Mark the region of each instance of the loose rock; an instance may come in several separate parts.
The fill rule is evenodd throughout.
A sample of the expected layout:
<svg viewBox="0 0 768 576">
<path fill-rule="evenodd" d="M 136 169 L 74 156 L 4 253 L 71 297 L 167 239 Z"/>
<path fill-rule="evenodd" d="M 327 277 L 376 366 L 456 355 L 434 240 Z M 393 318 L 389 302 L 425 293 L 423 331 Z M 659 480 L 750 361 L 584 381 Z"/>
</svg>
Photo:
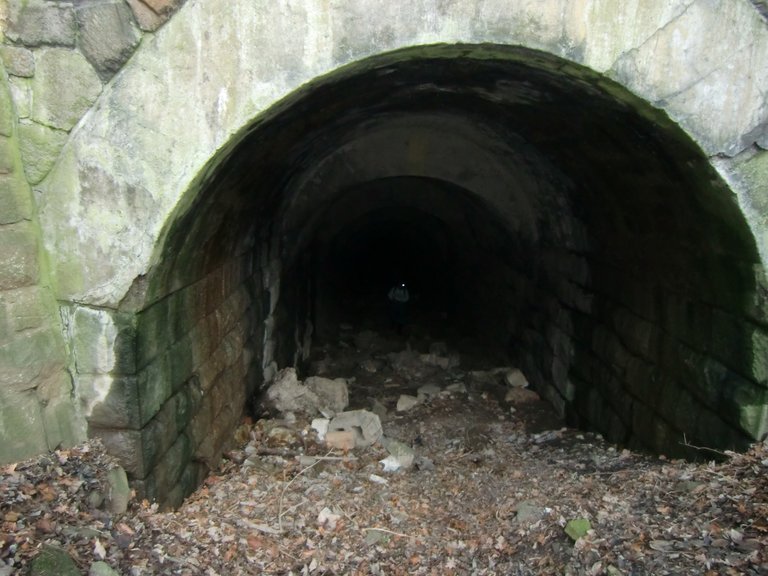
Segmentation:
<svg viewBox="0 0 768 576">
<path fill-rule="evenodd" d="M 413 408 L 420 403 L 419 398 L 409 395 L 400 395 L 397 402 L 396 409 L 397 412 L 405 412 Z"/>
</svg>

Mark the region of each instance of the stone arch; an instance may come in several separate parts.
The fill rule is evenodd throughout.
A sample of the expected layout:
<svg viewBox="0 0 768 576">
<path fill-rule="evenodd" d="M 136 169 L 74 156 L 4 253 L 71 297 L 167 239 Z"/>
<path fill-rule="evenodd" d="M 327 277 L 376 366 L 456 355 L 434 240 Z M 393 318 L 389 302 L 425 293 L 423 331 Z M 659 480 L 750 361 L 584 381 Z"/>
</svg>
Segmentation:
<svg viewBox="0 0 768 576">
<path fill-rule="evenodd" d="M 765 427 L 765 376 L 755 359 L 765 340 L 763 308 L 758 304 L 757 248 L 707 156 L 731 155 L 763 142 L 760 56 L 766 52 L 765 25 L 746 3 L 726 3 L 726 13 L 753 41 L 743 63 L 756 74 L 748 85 L 732 61 L 734 38 L 711 50 L 718 57 L 673 59 L 678 71 L 660 65 L 680 34 L 711 26 L 724 13 L 703 2 L 627 4 L 617 16 L 615 4 L 548 2 L 531 8 L 481 1 L 456 3 L 454 12 L 435 2 L 386 4 L 389 17 L 365 18 L 364 3 L 339 4 L 327 10 L 309 1 L 294 13 L 275 2 L 256 11 L 246 2 L 224 13 L 210 3 L 190 2 L 128 63 L 76 130 L 41 193 L 41 214 L 61 303 L 72 312 L 73 324 L 97 325 L 103 337 L 93 339 L 95 354 L 110 358 L 99 374 L 84 376 L 80 391 L 92 431 L 107 438 L 145 494 L 175 503 L 213 463 L 246 398 L 275 367 L 300 359 L 311 332 L 306 320 L 315 303 L 299 255 L 287 256 L 282 238 L 295 236 L 313 212 L 314 182 L 349 191 L 350 206 L 355 192 L 387 197 L 387 179 L 405 174 L 409 191 L 420 177 L 430 179 L 430 194 L 449 203 L 443 215 L 499 213 L 508 230 L 479 232 L 477 224 L 465 223 L 458 234 L 476 238 L 498 262 L 515 294 L 547 294 L 521 326 L 516 345 L 528 353 L 526 368 L 539 388 L 573 421 L 599 427 L 614 439 L 659 448 L 678 430 L 669 422 L 687 416 L 663 411 L 694 402 L 705 416 L 680 425 L 690 430 L 717 427 L 723 444 L 741 445 Z M 424 115 L 420 141 L 409 142 L 404 155 L 391 150 L 389 163 L 370 164 L 377 136 L 388 142 L 411 129 L 396 124 L 420 116 L 401 102 L 392 121 L 370 126 L 348 111 L 352 105 L 377 113 L 376 102 L 360 102 L 360 78 L 378 86 L 377 101 L 384 101 L 390 75 L 404 74 L 404 95 L 435 89 L 439 76 L 420 86 L 425 62 L 445 65 L 446 78 L 475 78 L 471 96 L 483 129 L 471 128 L 465 141 L 485 140 L 477 153 L 503 160 L 495 182 L 530 177 L 517 204 L 496 191 L 476 205 L 465 199 L 491 189 L 474 175 L 436 174 L 421 152 L 443 145 L 432 113 Z M 696 293 L 655 292 L 636 278 L 650 270 L 670 279 L 679 263 L 673 256 L 655 269 L 650 261 L 618 273 L 611 249 L 606 262 L 590 261 L 586 230 L 621 242 L 616 254 L 642 255 L 631 248 L 633 235 L 646 233 L 654 210 L 661 219 L 670 206 L 720 225 L 707 244 L 727 257 L 742 252 L 740 262 L 701 270 Z M 514 131 L 493 132 L 488 109 L 537 99 L 557 84 L 558 77 L 585 102 L 605 104 L 628 125 L 616 130 L 601 120 L 600 146 L 593 149 L 576 139 L 549 157 L 526 148 L 546 147 L 558 127 L 545 127 L 542 139 L 516 143 Z M 678 184 L 693 187 L 707 198 L 694 209 L 669 185 L 670 205 L 641 206 L 582 187 L 577 197 L 573 180 L 593 176 L 577 168 L 581 156 L 595 163 L 609 141 L 622 151 L 615 166 L 632 171 L 631 149 L 644 156 Z M 548 240 L 532 282 L 527 276 L 532 260 L 516 266 L 498 255 L 511 239 L 520 255 L 543 234 Z M 331 141 L 350 146 L 346 133 L 365 141 L 347 151 L 359 167 L 348 180 L 336 154 L 316 152 Z M 241 191 L 252 153 L 259 154 L 260 179 L 247 175 L 267 219 L 242 219 L 238 214 L 254 210 L 255 202 Z M 517 82 L 487 86 L 453 62 L 483 66 L 492 77 L 517 69 Z M 726 335 L 719 361 L 697 340 L 698 321 Z M 702 226 L 687 227 L 667 218 L 661 228 L 690 244 L 705 238 Z M 716 164 L 748 204 L 751 189 L 738 183 L 727 159 Z M 674 369 L 674 380 L 692 378 L 701 385 L 697 392 L 667 382 L 657 367 Z M 726 281 L 705 291 L 704 276 L 720 279 L 731 272 L 739 279 L 733 292 Z M 312 115 L 317 140 L 298 145 L 307 126 L 301 115 Z M 634 211 L 646 218 L 605 225 L 602 218 Z M 633 93 L 663 109 L 704 151 L 703 155 L 666 116 L 635 97 Z M 654 401 L 626 406 L 649 391 L 631 389 L 648 382 Z M 729 414 L 716 413 L 725 387 L 731 390 Z M 452 135 L 462 134 L 462 120 L 455 113 L 448 119 Z M 523 203 L 543 203 L 515 225 Z M 623 177 L 601 179 L 595 190 L 627 182 Z M 584 139 L 584 125 L 575 121 L 562 126 Z M 534 123 L 504 120 L 526 135 Z M 142 106 L 134 97 L 144 89 L 155 106 Z M 277 192 L 288 188 L 297 202 L 287 206 Z M 234 38 L 243 44 L 240 51 L 224 49 Z M 724 96 L 717 108 L 710 98 L 713 89 Z M 314 173 L 301 162 L 320 158 Z M 522 79 L 521 69 L 536 77 L 530 86 Z M 547 208 L 563 218 L 540 219 Z M 627 290 L 627 300 L 603 297 Z M 315 128 L 325 121 L 334 126 L 327 133 Z M 282 145 L 267 152 L 265 144 L 277 140 Z M 565 90 L 555 92 L 563 106 Z"/>
</svg>

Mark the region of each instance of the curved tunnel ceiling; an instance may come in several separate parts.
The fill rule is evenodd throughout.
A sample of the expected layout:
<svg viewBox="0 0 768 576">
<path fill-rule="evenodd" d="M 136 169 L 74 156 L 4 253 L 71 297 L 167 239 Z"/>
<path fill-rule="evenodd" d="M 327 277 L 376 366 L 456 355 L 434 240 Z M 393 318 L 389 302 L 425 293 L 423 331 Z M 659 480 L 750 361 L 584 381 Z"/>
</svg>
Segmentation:
<svg viewBox="0 0 768 576">
<path fill-rule="evenodd" d="M 284 250 L 292 257 L 311 241 L 319 210 L 350 188 L 381 178 L 412 176 L 442 180 L 476 194 L 491 211 L 503 219 L 518 242 L 565 244 L 581 250 L 597 246 L 607 260 L 632 260 L 639 272 L 657 274 L 668 281 L 697 283 L 707 277 L 680 279 L 680 259 L 696 258 L 703 251 L 754 263 L 753 241 L 736 206 L 701 152 L 666 116 L 603 77 L 555 57 L 525 49 L 502 49 L 498 47 L 445 47 L 446 58 L 437 46 L 403 52 L 347 69 L 290 98 L 268 117 L 250 127 L 214 160 L 200 180 L 200 193 L 190 191 L 194 205 L 172 224 L 162 259 L 204 263 L 208 269 L 233 251 L 249 250 L 258 234 L 267 229 L 286 238 Z M 664 241 L 664 246 L 638 245 L 635 236 L 647 233 L 648 242 Z M 186 266 L 176 273 L 199 273 Z M 204 261 L 197 256 L 204 245 Z"/>
<path fill-rule="evenodd" d="M 453 329 L 483 337 L 524 369 L 533 384 L 571 421 L 596 426 L 617 442 L 639 437 L 646 446 L 661 446 L 678 419 L 668 406 L 683 405 L 700 416 L 680 428 L 710 446 L 729 442 L 708 438 L 709 418 L 724 411 L 735 444 L 749 430 L 735 396 L 725 401 L 733 377 L 756 399 L 749 303 L 759 262 L 754 240 L 734 199 L 698 147 L 667 116 L 600 75 L 553 56 L 526 49 L 485 46 L 431 46 L 406 50 L 360 62 L 307 86 L 248 127 L 211 161 L 170 226 L 151 278 L 147 305 L 192 283 L 242 255 L 253 255 L 249 262 L 280 261 L 280 303 L 269 328 L 278 334 L 265 348 L 265 364 L 272 358 L 282 367 L 295 358 L 304 316 L 311 316 L 316 333 L 344 318 L 340 287 L 353 287 L 357 297 L 383 292 L 386 279 L 410 275 L 430 302 L 454 320 Z M 717 340 L 716 317 L 732 327 L 728 343 Z M 660 414 L 665 424 L 650 430 L 648 414 Z M 257 307 L 271 315 L 275 301 Z"/>
</svg>

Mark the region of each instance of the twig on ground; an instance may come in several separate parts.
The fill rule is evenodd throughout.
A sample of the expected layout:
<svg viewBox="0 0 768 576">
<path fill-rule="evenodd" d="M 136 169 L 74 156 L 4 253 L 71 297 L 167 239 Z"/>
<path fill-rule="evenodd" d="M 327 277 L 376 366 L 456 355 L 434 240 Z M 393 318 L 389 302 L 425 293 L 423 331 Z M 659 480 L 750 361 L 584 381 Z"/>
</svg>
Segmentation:
<svg viewBox="0 0 768 576">
<path fill-rule="evenodd" d="M 416 538 L 416 536 L 395 532 L 384 528 L 378 527 L 365 527 L 361 530 L 368 531 L 377 531 L 382 532 L 396 536 L 408 538 Z"/>
<path fill-rule="evenodd" d="M 683 442 L 680 442 L 681 445 L 697 450 L 711 452 L 722 456 L 728 458 L 729 458 L 733 455 L 726 452 L 722 451 L 708 447 L 702 447 L 689 444 L 685 435 L 683 435 Z"/>
<path fill-rule="evenodd" d="M 307 471 L 324 460 L 319 459 L 302 469 L 283 487 L 279 500 L 278 521 L 278 525 L 281 532 L 283 531 L 282 522 L 282 517 L 287 511 L 283 513 L 283 501 L 286 491 L 294 481 Z M 324 456 L 329 457 L 333 452 L 333 448 Z"/>
</svg>

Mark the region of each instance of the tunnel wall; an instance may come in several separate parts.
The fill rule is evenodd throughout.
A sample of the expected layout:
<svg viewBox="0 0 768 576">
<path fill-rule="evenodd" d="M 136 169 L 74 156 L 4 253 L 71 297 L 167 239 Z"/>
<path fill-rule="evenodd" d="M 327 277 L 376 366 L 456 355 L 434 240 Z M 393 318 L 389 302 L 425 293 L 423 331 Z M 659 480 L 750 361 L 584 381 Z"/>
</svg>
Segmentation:
<svg viewBox="0 0 768 576">
<path fill-rule="evenodd" d="M 104 437 L 107 447 L 121 451 L 130 463 L 126 470 L 143 496 L 173 506 L 198 485 L 209 471 L 216 468 L 222 451 L 231 440 L 234 425 L 240 421 L 248 398 L 254 393 L 257 380 L 260 376 L 264 316 L 258 307 L 262 294 L 260 273 L 251 256 L 245 256 L 225 263 L 193 283 L 169 294 L 141 311 L 137 316 L 136 361 L 136 390 L 139 408 L 135 446 L 126 447 L 123 439 L 124 431 L 116 431 L 118 438 L 112 438 L 109 430 L 97 428 L 91 417 L 91 433 Z"/>
</svg>

